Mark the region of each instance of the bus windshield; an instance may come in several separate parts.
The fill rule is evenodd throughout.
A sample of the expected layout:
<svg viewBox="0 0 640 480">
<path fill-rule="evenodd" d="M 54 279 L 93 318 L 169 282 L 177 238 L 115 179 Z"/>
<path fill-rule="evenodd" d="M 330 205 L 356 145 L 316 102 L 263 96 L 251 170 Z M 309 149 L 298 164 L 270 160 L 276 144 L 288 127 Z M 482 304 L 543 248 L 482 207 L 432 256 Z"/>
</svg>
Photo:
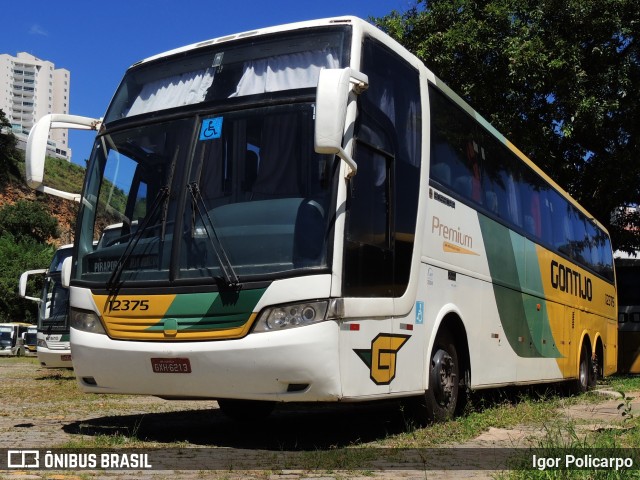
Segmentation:
<svg viewBox="0 0 640 480">
<path fill-rule="evenodd" d="M 12 346 L 12 331 L 10 327 L 0 327 L 0 348 L 8 348 Z"/>
<path fill-rule="evenodd" d="M 640 290 L 638 287 L 638 281 L 640 278 L 640 260 L 634 259 L 616 260 L 616 275 L 618 291 L 618 304 L 620 307 L 627 306 L 640 306 Z"/>
<path fill-rule="evenodd" d="M 176 59 L 144 67 L 142 86 L 130 87 L 138 76 L 135 70 L 126 77 L 106 117 L 118 120 L 106 124 L 94 147 L 79 217 L 82 226 L 75 272 L 76 280 L 112 285 L 124 282 L 172 282 L 207 283 L 213 278 L 228 284 L 327 269 L 330 261 L 329 237 L 339 162 L 331 155 L 316 154 L 313 147 L 314 93 L 320 68 L 341 67 L 345 60 L 339 52 L 343 35 L 322 33 L 294 43 L 289 33 L 285 40 L 264 40 L 264 47 L 256 46 L 225 51 L 224 60 L 236 59 L 234 63 L 222 64 L 227 75 L 235 69 L 236 88 L 224 98 L 205 96 L 190 104 L 137 107 L 150 84 L 159 96 L 168 71 L 183 63 Z M 274 75 L 259 88 L 258 61 L 247 56 L 252 52 L 263 58 L 269 50 L 271 54 L 263 67 Z M 120 224 L 117 236 L 109 231 L 109 241 L 96 242 L 107 228 Z M 323 44 L 323 56 L 307 49 Z M 210 51 L 209 61 L 218 55 Z M 305 51 L 295 53 L 294 46 Z M 296 68 L 284 68 L 287 63 Z"/>
<path fill-rule="evenodd" d="M 39 317 L 39 330 L 49 334 L 55 332 L 64 332 L 68 330 L 69 289 L 64 287 L 61 282 L 61 277 L 60 273 L 51 273 L 45 279 L 45 283 L 43 289 L 43 300 L 40 307 L 41 311 Z"/>
</svg>

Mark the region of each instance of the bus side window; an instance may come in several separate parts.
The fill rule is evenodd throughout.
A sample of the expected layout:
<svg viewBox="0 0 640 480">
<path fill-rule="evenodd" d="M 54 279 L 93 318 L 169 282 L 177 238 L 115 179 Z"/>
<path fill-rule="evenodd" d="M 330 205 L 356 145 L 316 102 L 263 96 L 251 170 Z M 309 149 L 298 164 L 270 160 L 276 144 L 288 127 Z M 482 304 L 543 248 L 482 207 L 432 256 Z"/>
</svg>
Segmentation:
<svg viewBox="0 0 640 480">
<path fill-rule="evenodd" d="M 503 220 L 508 221 L 511 219 L 510 211 L 513 207 L 511 206 L 514 200 L 510 200 L 508 188 L 508 174 L 505 169 L 505 164 L 500 153 L 500 149 L 492 142 L 488 140 L 489 149 L 483 162 L 483 180 L 482 187 L 485 192 L 486 202 L 486 206 L 490 212 L 495 214 Z"/>
<path fill-rule="evenodd" d="M 430 171 L 430 177 L 439 183 L 446 186 L 451 186 L 451 169 L 446 162 L 440 161 L 440 162 L 433 164 Z M 438 158 L 442 158 L 442 156 L 438 154 Z"/>
<path fill-rule="evenodd" d="M 570 213 L 571 222 L 572 226 L 571 249 L 572 258 L 583 265 L 587 263 L 585 256 L 586 248 L 588 245 L 587 234 L 585 225 L 584 216 L 577 210 L 571 206 Z"/>
<path fill-rule="evenodd" d="M 542 224 L 543 220 L 542 213 L 543 194 L 541 182 L 529 169 L 524 169 L 520 184 L 520 195 L 522 203 L 523 221 L 523 227 L 527 233 L 537 239 L 542 239 Z"/>
<path fill-rule="evenodd" d="M 585 254 L 588 264 L 593 270 L 597 272 L 601 262 L 600 253 L 601 253 L 597 246 L 597 232 L 596 227 L 592 221 L 588 220 L 585 222 L 587 233 L 587 244 L 585 247 Z"/>
<path fill-rule="evenodd" d="M 482 205 L 484 200 L 481 187 L 481 163 L 484 158 L 484 151 L 478 142 L 476 130 L 469 116 L 448 100 L 436 89 L 430 85 L 430 97 L 432 117 L 432 127 L 431 170 L 430 175 L 431 179 L 450 189 L 455 193 L 466 200 Z"/>
</svg>

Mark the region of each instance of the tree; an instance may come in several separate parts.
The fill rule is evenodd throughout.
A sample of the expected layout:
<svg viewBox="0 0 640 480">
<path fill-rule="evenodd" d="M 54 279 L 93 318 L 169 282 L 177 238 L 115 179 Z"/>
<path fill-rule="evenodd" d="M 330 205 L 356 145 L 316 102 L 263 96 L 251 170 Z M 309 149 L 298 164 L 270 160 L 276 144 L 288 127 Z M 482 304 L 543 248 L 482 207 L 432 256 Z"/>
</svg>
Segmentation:
<svg viewBox="0 0 640 480">
<path fill-rule="evenodd" d="M 5 184 L 9 178 L 20 178 L 20 174 L 17 165 L 17 160 L 16 139 L 11 130 L 11 125 L 4 113 L 0 108 L 0 186 Z"/>
<path fill-rule="evenodd" d="M 0 235 L 12 236 L 17 242 L 21 242 L 27 239 L 32 239 L 43 244 L 50 238 L 57 238 L 59 235 L 58 223 L 55 217 L 52 217 L 45 207 L 39 203 L 32 201 L 20 200 L 12 205 L 5 205 L 0 208 Z"/>
<path fill-rule="evenodd" d="M 37 305 L 33 302 L 22 299 L 18 294 L 18 283 L 21 273 L 26 270 L 40 268 L 45 268 L 49 265 L 54 251 L 54 247 L 45 243 L 48 239 L 58 237 L 58 224 L 56 219 L 50 215 L 45 207 L 38 202 L 33 201 L 19 200 L 16 204 L 0 206 L 0 321 L 22 321 L 35 322 L 37 318 Z"/>
<path fill-rule="evenodd" d="M 26 239 L 21 242 L 15 242 L 10 235 L 0 235 L 0 257 L 2 264 L 0 271 L 0 321 L 25 321 L 33 323 L 37 322 L 37 303 L 19 298 L 18 291 L 18 284 L 20 276 L 25 270 L 48 267 L 54 252 L 54 248 L 31 239 Z"/>
<path fill-rule="evenodd" d="M 571 194 L 610 230 L 614 247 L 626 251 L 640 250 L 640 212 L 630 213 L 624 208 L 640 204 L 640 98 L 637 94 L 640 84 L 639 28 L 640 10 L 634 0 L 423 0 L 404 13 L 395 12 L 372 21 L 420 58 L 426 65 Z M 612 212 L 626 212 L 615 217 Z"/>
</svg>

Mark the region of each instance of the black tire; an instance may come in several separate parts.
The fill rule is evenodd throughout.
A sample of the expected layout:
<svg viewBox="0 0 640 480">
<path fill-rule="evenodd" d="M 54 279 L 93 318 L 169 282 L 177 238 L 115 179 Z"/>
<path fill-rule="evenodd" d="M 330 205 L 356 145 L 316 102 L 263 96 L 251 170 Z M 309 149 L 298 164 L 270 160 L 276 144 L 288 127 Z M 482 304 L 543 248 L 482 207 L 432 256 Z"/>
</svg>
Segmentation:
<svg viewBox="0 0 640 480">
<path fill-rule="evenodd" d="M 222 412 L 231 419 L 241 422 L 252 422 L 262 420 L 269 416 L 275 408 L 275 402 L 247 400 L 225 399 L 218 399 L 217 402 Z"/>
<path fill-rule="evenodd" d="M 586 392 L 595 385 L 594 373 L 592 361 L 587 349 L 583 346 L 580 353 L 580 359 L 578 373 L 578 377 L 571 381 L 570 391 L 574 394 L 580 394 Z"/>
<path fill-rule="evenodd" d="M 459 373 L 460 367 L 456 347 L 449 333 L 445 331 L 439 334 L 434 344 L 429 365 L 429 387 L 425 394 L 425 403 L 427 420 L 438 422 L 445 421 L 454 417 L 457 410 L 460 391 L 460 378 Z"/>
</svg>

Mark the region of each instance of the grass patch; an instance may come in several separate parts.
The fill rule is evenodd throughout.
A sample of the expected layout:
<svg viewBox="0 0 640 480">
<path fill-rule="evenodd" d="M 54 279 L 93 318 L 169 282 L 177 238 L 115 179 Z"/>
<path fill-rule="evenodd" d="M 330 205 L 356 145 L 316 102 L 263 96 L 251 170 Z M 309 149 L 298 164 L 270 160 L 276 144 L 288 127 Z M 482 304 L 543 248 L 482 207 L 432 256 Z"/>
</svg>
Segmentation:
<svg viewBox="0 0 640 480">
<path fill-rule="evenodd" d="M 633 391 L 640 392 L 640 375 L 617 375 L 608 377 L 599 381 L 598 388 L 604 388 L 616 391 L 632 392 Z"/>
<path fill-rule="evenodd" d="M 635 418 L 634 424 L 622 429 L 606 429 L 585 434 L 577 423 L 573 422 L 545 426 L 545 434 L 534 448 L 537 458 L 559 458 L 558 468 L 544 468 L 544 463 L 534 468 L 532 460 L 534 455 L 525 455 L 511 465 L 512 471 L 496 476 L 501 479 L 617 479 L 638 478 L 637 466 L 640 460 L 639 454 L 635 448 L 640 444 L 640 426 Z M 568 464 L 567 456 L 579 458 L 632 458 L 635 469 L 589 468 L 576 468 L 574 464 Z"/>
<path fill-rule="evenodd" d="M 621 479 L 640 477 L 637 468 L 640 463 L 640 454 L 637 449 L 640 444 L 640 417 L 631 408 L 631 401 L 640 389 L 640 378 L 629 376 L 612 376 L 600 382 L 597 388 L 618 391 L 623 395 L 618 404 L 619 417 L 615 421 L 593 429 L 590 419 L 578 420 L 559 418 L 552 422 L 548 422 L 543 425 L 543 435 L 533 447 L 538 457 L 560 458 L 559 468 L 545 469 L 533 468 L 531 455 L 527 456 L 511 465 L 512 470 L 496 477 L 500 479 Z M 635 470 L 604 468 L 590 468 L 578 469 L 574 466 L 566 467 L 566 455 L 581 456 L 589 456 L 599 458 L 633 458 Z M 582 402 L 601 402 L 604 398 L 594 392 L 578 397 Z"/>
<path fill-rule="evenodd" d="M 562 397 L 552 389 L 544 388 L 514 388 L 472 393 L 463 415 L 447 422 L 429 425 L 423 428 L 416 427 L 408 417 L 406 421 L 407 425 L 406 432 L 388 437 L 381 442 L 383 447 L 404 448 L 418 448 L 441 447 L 471 440 L 491 428 L 507 428 L 522 424 L 541 426 L 556 419 L 558 415 L 556 409 L 570 405 L 580 401 L 577 397 Z"/>
</svg>

